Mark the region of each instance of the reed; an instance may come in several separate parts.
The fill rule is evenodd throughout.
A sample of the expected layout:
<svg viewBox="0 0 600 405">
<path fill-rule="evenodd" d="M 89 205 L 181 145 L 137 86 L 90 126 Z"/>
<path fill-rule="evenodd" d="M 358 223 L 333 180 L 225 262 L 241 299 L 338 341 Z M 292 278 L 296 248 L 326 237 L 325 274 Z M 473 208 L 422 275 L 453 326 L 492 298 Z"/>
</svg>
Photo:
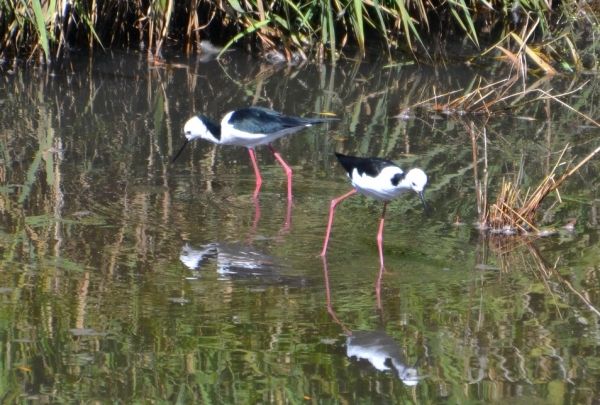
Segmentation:
<svg viewBox="0 0 600 405">
<path fill-rule="evenodd" d="M 554 231 L 550 230 L 541 231 L 535 227 L 536 217 L 543 200 L 552 192 L 557 190 L 559 186 L 600 151 L 600 147 L 591 152 L 574 167 L 570 169 L 567 168 L 561 176 L 557 178 L 556 171 L 558 167 L 563 165 L 561 161 L 569 146 L 567 145 L 561 153 L 559 158 L 550 173 L 544 178 L 533 192 L 529 192 L 524 196 L 521 195 L 521 190 L 513 183 L 504 180 L 499 194 L 496 203 L 492 205 L 486 216 L 486 225 L 495 230 L 503 230 L 510 231 L 518 229 L 524 233 L 528 233 L 533 230 L 536 235 L 543 236 Z"/>
<path fill-rule="evenodd" d="M 448 38 L 467 38 L 471 45 L 465 48 L 469 57 L 485 55 L 490 49 L 502 53 L 520 69 L 524 69 L 525 55 L 537 67 L 548 73 L 556 71 L 555 65 L 567 70 L 579 66 L 581 60 L 577 46 L 578 27 L 590 27 L 597 22 L 593 12 L 583 9 L 573 0 L 562 2 L 561 8 L 549 9 L 548 3 L 540 1 L 526 1 L 512 7 L 504 1 L 451 0 L 444 2 L 433 0 L 289 0 L 268 3 L 261 0 L 225 0 L 188 0 L 180 2 L 164 0 L 149 3 L 141 0 L 110 0 L 99 2 L 88 0 L 5 0 L 0 5 L 0 58 L 35 57 L 46 63 L 61 59 L 71 48 L 86 49 L 114 46 L 139 46 L 150 51 L 153 57 L 161 58 L 166 45 L 190 52 L 198 51 L 202 39 L 223 45 L 225 49 L 239 43 L 255 53 L 277 52 L 289 61 L 303 59 L 309 54 L 321 59 L 335 60 L 349 44 L 356 45 L 360 56 L 364 56 L 367 48 L 376 39 L 380 50 L 391 55 L 394 50 L 412 53 L 416 58 L 428 58 L 434 42 L 443 47 Z M 479 47 L 488 43 L 495 44 L 486 50 Z"/>
</svg>

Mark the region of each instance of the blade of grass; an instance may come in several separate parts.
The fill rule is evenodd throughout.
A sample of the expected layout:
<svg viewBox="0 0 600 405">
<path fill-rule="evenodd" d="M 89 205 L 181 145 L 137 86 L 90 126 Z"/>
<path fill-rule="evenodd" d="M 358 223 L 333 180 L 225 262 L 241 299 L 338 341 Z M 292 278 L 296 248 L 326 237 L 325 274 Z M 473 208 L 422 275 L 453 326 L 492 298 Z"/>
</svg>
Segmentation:
<svg viewBox="0 0 600 405">
<path fill-rule="evenodd" d="M 48 33 L 46 29 L 45 20 L 43 16 L 42 7 L 40 0 L 32 0 L 31 5 L 32 6 L 35 18 L 35 25 L 39 35 L 39 42 L 42 47 L 45 57 L 46 63 L 50 63 L 51 59 L 49 46 Z M 27 6 L 24 0 L 21 1 L 26 8 Z"/>
<path fill-rule="evenodd" d="M 405 6 L 403 0 L 396 0 L 396 3 L 400 11 L 400 16 L 404 31 L 406 35 L 406 39 L 409 47 L 412 49 L 412 45 L 410 32 L 412 32 L 416 39 L 424 46 L 419 35 L 417 30 L 412 21 L 412 19 Z"/>
<path fill-rule="evenodd" d="M 530 58 L 542 69 L 548 74 L 555 74 L 558 72 L 554 68 L 547 63 L 539 56 L 538 56 L 536 52 L 526 44 L 523 41 L 519 36 L 514 33 L 511 33 L 512 38 L 522 47 Z"/>
<path fill-rule="evenodd" d="M 332 9 L 332 5 L 330 1 L 324 0 L 326 4 L 327 18 L 327 22 L 328 28 L 326 38 L 321 39 L 324 40 L 323 45 L 325 45 L 327 39 L 330 43 L 330 47 L 331 59 L 332 63 L 335 63 L 336 55 L 335 53 L 336 47 L 335 33 L 334 20 Z"/>
<path fill-rule="evenodd" d="M 455 18 L 455 19 L 471 40 L 479 48 L 477 33 L 473 24 L 473 21 L 469 12 L 469 9 L 463 0 L 459 0 L 459 2 L 451 2 L 451 11 Z M 463 13 L 465 14 L 466 26 L 465 23 L 458 13 L 455 6 L 463 10 Z"/>
<path fill-rule="evenodd" d="M 315 32 L 311 25 L 310 21 L 308 16 L 303 13 L 291 0 L 285 0 L 285 3 L 295 11 L 302 22 L 302 24 L 297 28 L 300 29 L 303 27 L 305 27 L 314 33 Z"/>
<path fill-rule="evenodd" d="M 363 22 L 364 22 L 362 6 L 362 0 L 354 0 L 353 5 L 354 3 L 353 12 L 354 10 L 353 18 L 350 20 L 353 21 L 353 27 L 360 50 L 361 49 L 362 54 L 363 58 L 365 54 L 365 46 L 364 27 Z"/>
<path fill-rule="evenodd" d="M 269 24 L 270 20 L 261 21 L 261 22 L 250 20 L 253 24 L 245 29 L 245 30 L 238 34 L 228 42 L 217 56 L 218 60 L 222 55 L 225 52 L 237 41 L 245 36 L 254 32 L 260 29 L 260 28 Z"/>
</svg>

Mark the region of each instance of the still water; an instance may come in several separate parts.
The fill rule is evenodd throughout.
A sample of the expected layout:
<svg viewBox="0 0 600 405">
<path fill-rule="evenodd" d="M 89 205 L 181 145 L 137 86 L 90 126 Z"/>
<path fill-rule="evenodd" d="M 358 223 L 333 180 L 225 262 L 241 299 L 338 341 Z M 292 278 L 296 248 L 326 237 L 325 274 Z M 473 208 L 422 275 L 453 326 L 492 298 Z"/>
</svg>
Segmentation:
<svg viewBox="0 0 600 405">
<path fill-rule="evenodd" d="M 407 403 L 600 404 L 599 241 L 597 210 L 598 158 L 593 159 L 543 202 L 537 225 L 558 230 L 548 238 L 497 235 L 477 230 L 472 128 L 476 128 L 479 177 L 487 158 L 490 202 L 494 203 L 503 181 L 519 178 L 524 191 L 537 186 L 569 145 L 561 162 L 578 161 L 598 146 L 600 131 L 572 110 L 551 101 L 541 101 L 498 115 L 439 114 L 434 106 L 510 74 L 507 64 L 488 68 L 391 64 L 384 60 L 342 61 L 336 66 L 276 67 L 232 52 L 220 61 L 175 58 L 164 65 L 150 65 L 142 54 L 108 53 L 71 61 L 65 69 L 51 73 L 5 66 L 0 73 L 0 392 L 3 403 L 403 404 Z M 250 105 L 268 107 L 289 115 L 317 117 L 326 112 L 341 120 L 313 127 L 276 141 L 273 145 L 293 169 L 293 201 L 288 205 L 285 173 L 266 146 L 255 149 L 264 184 L 254 201 L 255 177 L 247 149 L 193 141 L 174 164 L 169 161 L 183 143 L 182 125 L 194 114 L 203 113 L 217 120 L 230 110 Z M 389 205 L 384 236 L 385 271 L 380 277 L 376 236 L 383 204 L 361 196 L 352 196 L 338 206 L 326 262 L 317 257 L 322 248 L 331 200 L 352 189 L 333 152 L 337 151 L 354 156 L 391 158 L 405 168 L 419 166 L 430 175 L 425 195 L 433 217 L 428 219 L 416 194 L 404 195 Z M 561 100 L 597 120 L 598 83 L 595 76 L 577 77 L 532 78 L 516 87 L 561 92 L 577 90 Z M 578 220 L 573 231 L 562 229 L 573 218 Z"/>
</svg>

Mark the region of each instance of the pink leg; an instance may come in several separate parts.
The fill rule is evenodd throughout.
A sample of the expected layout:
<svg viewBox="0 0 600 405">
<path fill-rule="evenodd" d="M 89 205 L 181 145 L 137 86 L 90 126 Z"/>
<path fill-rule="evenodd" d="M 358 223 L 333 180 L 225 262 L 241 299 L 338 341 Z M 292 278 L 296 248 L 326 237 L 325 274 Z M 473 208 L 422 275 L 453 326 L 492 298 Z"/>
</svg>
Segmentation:
<svg viewBox="0 0 600 405">
<path fill-rule="evenodd" d="M 255 207 L 255 214 L 253 224 L 251 229 L 248 234 L 247 238 L 247 243 L 248 245 L 252 244 L 254 239 L 256 235 L 256 231 L 259 220 L 261 215 L 261 211 L 258 199 L 254 196 L 253 200 Z"/>
<path fill-rule="evenodd" d="M 285 171 L 287 176 L 288 182 L 288 199 L 291 200 L 292 198 L 292 171 L 291 169 L 285 162 L 272 146 L 271 144 L 268 144 L 269 149 L 271 150 L 276 158 L 284 168 Z"/>
<path fill-rule="evenodd" d="M 383 266 L 381 266 L 377 281 L 376 288 L 376 294 L 377 298 L 378 308 L 381 312 L 382 309 L 381 298 L 381 283 L 384 271 L 385 270 Z"/>
<path fill-rule="evenodd" d="M 292 200 L 290 199 L 288 199 L 287 209 L 286 216 L 286 220 L 284 229 L 280 232 L 283 233 L 287 233 L 291 227 L 291 216 Z"/>
<path fill-rule="evenodd" d="M 334 212 L 336 206 L 339 202 L 348 197 L 356 193 L 356 189 L 353 189 L 353 190 L 342 196 L 336 199 L 332 200 L 331 204 L 330 213 L 327 231 L 324 245 L 322 253 L 320 255 L 321 257 L 325 257 L 326 252 L 331 229 L 333 220 Z"/>
<path fill-rule="evenodd" d="M 285 222 L 284 227 L 282 227 L 278 232 L 282 235 L 287 234 L 290 232 L 291 226 L 291 209 L 293 204 L 292 200 L 288 200 L 287 205 L 286 219 Z"/>
<path fill-rule="evenodd" d="M 327 264 L 326 259 L 323 255 L 322 260 L 323 260 L 324 272 L 326 291 L 327 303 L 327 307 L 328 311 L 336 323 L 340 324 L 344 330 L 348 335 L 352 334 L 351 330 L 349 329 L 340 321 L 332 307 L 331 299 L 330 286 L 329 282 Z"/>
<path fill-rule="evenodd" d="M 248 148 L 253 165 L 256 177 L 256 186 L 253 198 L 256 198 L 259 192 L 262 182 L 262 178 L 261 178 L 253 149 Z"/>
<path fill-rule="evenodd" d="M 382 248 L 383 236 L 383 231 L 386 209 L 388 202 L 384 201 L 383 211 L 382 216 L 380 222 L 379 233 L 378 231 L 377 239 L 379 251 L 381 270 L 384 270 L 384 264 Z"/>
</svg>

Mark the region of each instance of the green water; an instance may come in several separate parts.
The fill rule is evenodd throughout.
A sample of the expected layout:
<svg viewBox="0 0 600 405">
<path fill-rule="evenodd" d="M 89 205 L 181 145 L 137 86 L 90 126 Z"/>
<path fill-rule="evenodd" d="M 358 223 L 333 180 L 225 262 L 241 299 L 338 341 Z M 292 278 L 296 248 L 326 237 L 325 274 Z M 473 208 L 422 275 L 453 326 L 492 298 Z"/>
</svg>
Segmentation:
<svg viewBox="0 0 600 405">
<path fill-rule="evenodd" d="M 486 135 L 490 202 L 494 202 L 503 180 L 521 176 L 523 191 L 536 186 L 552 168 L 566 144 L 570 145 L 561 161 L 577 161 L 598 147 L 599 130 L 569 109 L 552 102 L 533 103 L 513 113 L 494 116 L 442 115 L 427 108 L 413 109 L 408 119 L 394 118 L 403 108 L 451 91 L 470 88 L 482 78 L 491 82 L 509 73 L 501 65 L 489 72 L 462 67 L 394 66 L 378 61 L 297 68 L 275 67 L 232 53 L 223 62 L 176 59 L 166 67 L 149 66 L 142 55 L 110 54 L 73 61 L 67 69 L 50 74 L 33 69 L 0 72 L 0 389 L 3 403 L 402 404 L 517 403 L 592 404 L 600 398 L 598 244 L 597 204 L 598 158 L 593 159 L 559 189 L 544 200 L 537 225 L 559 231 L 548 238 L 511 237 L 478 231 L 470 124 Z M 173 165 L 169 161 L 183 141 L 182 126 L 190 116 L 201 112 L 218 120 L 226 111 L 254 104 L 298 116 L 336 115 L 341 121 L 314 127 L 279 140 L 272 144 L 293 169 L 293 203 L 288 207 L 285 173 L 266 146 L 255 149 L 264 182 L 256 202 L 251 199 L 256 182 L 247 149 L 194 141 Z M 405 195 L 388 205 L 384 237 L 385 272 L 378 293 L 379 260 L 376 239 L 382 204 L 359 195 L 346 199 L 337 208 L 326 264 L 320 258 L 331 200 L 351 190 L 350 184 L 332 152 L 391 159 L 405 168 L 419 166 L 430 175 L 425 195 L 433 217 L 428 220 L 417 195 Z M 367 360 L 348 356 L 347 336 L 370 331 L 391 339 L 404 367 L 414 367 L 423 378 L 406 385 L 389 360 L 377 369 Z M 596 116 L 596 78 L 588 77 L 584 88 L 564 101 L 588 116 Z M 534 78 L 526 86 L 563 92 L 584 82 L 576 78 Z M 483 135 L 477 139 L 479 177 L 483 169 Z M 561 228 L 572 218 L 578 219 L 573 233 Z M 251 256 L 254 269 L 245 271 L 239 264 Z"/>
</svg>

